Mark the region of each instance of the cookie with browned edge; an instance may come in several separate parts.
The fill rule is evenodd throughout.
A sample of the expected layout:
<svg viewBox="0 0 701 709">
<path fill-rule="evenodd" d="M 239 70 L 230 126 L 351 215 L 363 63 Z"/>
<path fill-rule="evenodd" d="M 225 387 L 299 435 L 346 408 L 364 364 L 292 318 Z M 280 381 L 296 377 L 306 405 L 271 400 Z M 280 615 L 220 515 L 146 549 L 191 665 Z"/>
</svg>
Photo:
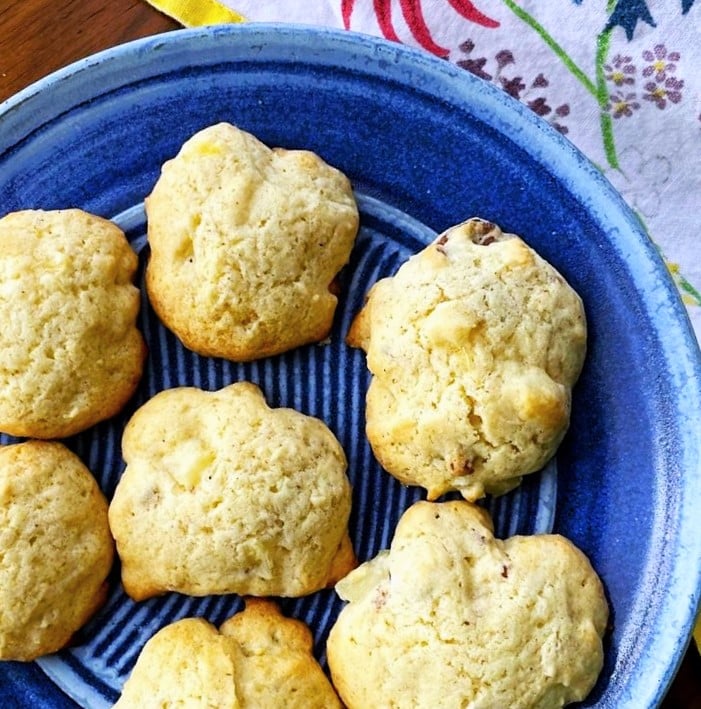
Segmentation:
<svg viewBox="0 0 701 709">
<path fill-rule="evenodd" d="M 312 653 L 312 635 L 307 626 L 300 621 L 283 616 L 274 602 L 261 599 L 248 599 L 244 610 L 234 615 L 222 625 L 219 633 L 213 625 L 201 618 L 185 618 L 162 628 L 145 645 L 114 709 L 140 709 L 147 706 L 183 706 L 214 707 L 218 709 L 259 709 L 263 708 L 308 709 L 340 709 L 341 705 L 333 688 Z"/>
<path fill-rule="evenodd" d="M 132 395 L 141 377 L 145 352 L 144 340 L 135 324 L 141 296 L 133 281 L 138 261 L 123 232 L 114 223 L 77 209 L 49 211 L 33 210 L 12 213 L 0 219 L 0 369 L 0 431 L 17 436 L 37 438 L 61 438 L 70 436 L 116 414 Z"/>
<path fill-rule="evenodd" d="M 348 258 L 358 230 L 359 216 L 351 186 L 346 176 L 311 151 L 270 148 L 249 133 L 225 122 L 201 130 L 185 142 L 176 156 L 163 165 L 162 172 L 146 203 L 151 254 L 147 269 L 147 287 L 151 303 L 163 322 L 187 347 L 201 354 L 242 361 L 265 357 L 328 337 L 337 303 L 334 280 Z"/>
<path fill-rule="evenodd" d="M 415 709 L 453 709 L 457 707 L 502 707 L 512 709 L 553 709 L 585 698 L 596 682 L 603 665 L 603 635 L 607 626 L 608 608 L 600 580 L 585 555 L 563 536 L 549 534 L 496 539 L 488 512 L 472 503 L 463 500 L 439 503 L 417 502 L 399 520 L 390 548 L 351 572 L 335 586 L 342 599 L 347 601 L 328 636 L 327 654 L 333 682 L 347 709 L 374 707 L 411 707 Z"/>
<path fill-rule="evenodd" d="M 402 482 L 427 488 L 429 500 L 456 489 L 468 500 L 505 492 L 519 484 L 522 476 L 540 469 L 553 455 L 570 423 L 571 389 L 582 368 L 586 347 L 586 324 L 582 300 L 560 274 L 521 239 L 484 220 L 473 219 L 449 229 L 426 248 L 403 264 L 394 276 L 380 280 L 371 289 L 365 305 L 353 322 L 347 341 L 367 352 L 367 365 L 373 376 L 367 395 L 367 437 L 381 465 Z"/>
<path fill-rule="evenodd" d="M 346 473 L 347 461 L 339 441 L 322 421 L 287 408 L 269 408 L 258 386 L 241 381 L 214 392 L 186 386 L 163 391 L 145 403 L 132 417 L 123 435 L 123 456 L 127 465 L 110 504 L 109 519 L 121 561 L 122 579 L 126 592 L 137 601 L 171 590 L 194 596 L 229 593 L 258 596 L 301 596 L 331 585 L 356 563 L 347 530 L 351 504 L 351 487 Z"/>
<path fill-rule="evenodd" d="M 107 519 L 107 502 L 90 472 L 74 454 L 60 442 L 31 441 L 0 447 L 0 659 L 27 661 L 62 649 L 102 604 L 107 594 L 107 577 L 113 562 L 114 550 Z"/>
</svg>

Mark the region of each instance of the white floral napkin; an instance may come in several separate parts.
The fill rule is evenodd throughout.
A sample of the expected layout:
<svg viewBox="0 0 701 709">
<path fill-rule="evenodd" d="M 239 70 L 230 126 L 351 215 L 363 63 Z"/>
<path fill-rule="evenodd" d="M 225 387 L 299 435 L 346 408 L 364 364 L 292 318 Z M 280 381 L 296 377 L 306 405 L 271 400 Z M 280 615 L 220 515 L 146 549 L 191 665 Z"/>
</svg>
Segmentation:
<svg viewBox="0 0 701 709">
<path fill-rule="evenodd" d="M 630 204 L 662 254 L 684 300 L 697 336 L 701 341 L 701 151 L 701 1 L 687 0 L 414 0 L 152 0 L 153 4 L 187 24 L 205 24 L 220 12 L 237 12 L 218 20 L 284 21 L 340 27 L 384 37 L 430 51 L 501 87 L 563 133 L 599 167 Z"/>
</svg>

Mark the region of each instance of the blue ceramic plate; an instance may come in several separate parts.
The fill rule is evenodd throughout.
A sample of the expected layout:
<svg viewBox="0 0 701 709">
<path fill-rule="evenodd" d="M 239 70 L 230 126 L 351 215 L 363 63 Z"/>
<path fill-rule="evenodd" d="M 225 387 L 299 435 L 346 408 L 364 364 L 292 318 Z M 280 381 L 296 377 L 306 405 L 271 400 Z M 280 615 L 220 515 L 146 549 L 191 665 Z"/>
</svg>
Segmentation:
<svg viewBox="0 0 701 709">
<path fill-rule="evenodd" d="M 589 556 L 604 582 L 612 610 L 604 670 L 585 706 L 638 709 L 659 704 L 685 649 L 699 597 L 701 518 L 697 513 L 701 492 L 701 365 L 685 312 L 658 256 L 631 214 L 601 175 L 560 136 L 509 97 L 455 66 L 397 45 L 349 33 L 288 26 L 248 25 L 182 31 L 135 42 L 84 60 L 32 86 L 0 107 L 0 213 L 27 208 L 80 207 L 115 220 L 124 228 L 143 263 L 147 253 L 143 205 L 164 161 L 196 130 L 224 119 L 252 132 L 268 144 L 312 149 L 350 176 L 362 211 L 362 228 L 350 263 L 341 276 L 342 295 L 330 343 L 240 366 L 187 353 L 160 324 L 144 297 L 140 323 L 151 348 L 142 385 L 124 414 L 67 441 L 93 471 L 109 497 L 123 469 L 119 444 L 123 425 L 135 408 L 159 390 L 183 384 L 214 388 L 242 378 L 258 382 L 272 405 L 290 406 L 324 419 L 345 446 L 355 493 L 351 532 L 359 558 L 365 560 L 387 545 L 399 515 L 421 492 L 401 486 L 378 468 L 363 436 L 364 396 L 368 381 L 363 354 L 344 345 L 344 335 L 369 286 L 449 226 L 477 214 L 521 235 L 564 274 L 585 301 L 590 333 L 588 360 L 574 395 L 571 429 L 550 469 L 531 477 L 520 490 L 489 504 L 501 536 L 553 529 L 569 537 Z M 4 663 L 0 667 L 0 707 L 108 707 L 115 699 L 145 640 L 166 622 L 191 614 L 219 622 L 241 607 L 236 595 L 194 599 L 174 594 L 135 605 L 123 594 L 115 571 L 108 603 L 65 651 L 31 664 Z M 285 611 L 310 623 L 322 663 L 326 635 L 340 606 L 332 590 L 282 604 Z"/>
</svg>

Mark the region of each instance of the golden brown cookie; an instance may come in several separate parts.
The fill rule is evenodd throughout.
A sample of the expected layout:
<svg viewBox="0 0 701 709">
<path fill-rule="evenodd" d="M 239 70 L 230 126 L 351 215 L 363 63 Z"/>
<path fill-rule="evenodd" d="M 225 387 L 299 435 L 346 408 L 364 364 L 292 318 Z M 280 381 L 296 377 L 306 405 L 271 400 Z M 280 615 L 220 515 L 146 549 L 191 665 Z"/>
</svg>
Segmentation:
<svg viewBox="0 0 701 709">
<path fill-rule="evenodd" d="M 368 367 L 373 375 L 367 395 L 367 435 L 375 455 L 383 467 L 402 482 L 427 488 L 429 500 L 457 489 L 466 499 L 475 500 L 489 493 L 500 494 L 518 485 L 522 476 L 540 469 L 556 450 L 569 425 L 571 388 L 580 373 L 586 350 L 586 325 L 582 301 L 560 274 L 514 234 L 506 234 L 489 222 L 473 219 L 452 228 L 401 266 L 395 276 L 378 281 L 370 290 L 366 304 L 352 323 L 347 342 L 366 351 Z"/>
<path fill-rule="evenodd" d="M 549 709 L 584 699 L 593 687 L 603 665 L 602 637 L 607 624 L 608 608 L 600 581 L 584 554 L 560 535 L 519 536 L 504 540 L 495 539 L 488 513 L 470 502 L 463 500 L 443 503 L 417 502 L 401 517 L 390 548 L 357 568 L 336 585 L 338 593 L 347 603 L 329 634 L 327 652 L 333 683 L 348 709 L 372 707 L 452 708 L 457 707 L 508 707 L 512 709 Z"/>
<path fill-rule="evenodd" d="M 115 707 L 121 709 L 141 709 L 148 706 L 182 706 L 211 707 L 215 709 L 340 709 L 341 705 L 329 681 L 312 655 L 312 636 L 307 626 L 300 621 L 284 617 L 273 602 L 260 599 L 248 599 L 245 610 L 226 621 L 218 633 L 215 627 L 203 619 L 189 618 L 178 621 L 162 629 L 146 643 Z"/>
<path fill-rule="evenodd" d="M 135 324 L 139 305 L 139 290 L 131 283 L 137 266 L 137 258 L 121 230 L 111 222 L 76 209 L 56 211 L 25 211 L 12 213 L 0 219 L 0 315 L 3 325 L 0 331 L 0 430 L 12 435 L 39 438 L 67 437 L 117 413 L 131 396 L 141 376 L 146 346 Z"/>
<path fill-rule="evenodd" d="M 235 682 L 235 662 L 230 644 L 210 623 L 201 618 L 185 618 L 164 627 L 148 640 L 141 652 L 130 676 L 125 683 L 120 699 L 114 704 L 114 709 L 144 709 L 148 707 L 178 707 L 218 709 L 240 709 L 242 705 L 238 700 Z"/>
<path fill-rule="evenodd" d="M 74 454 L 59 442 L 30 441 L 22 443 L 0 447 L 0 660 L 30 660 L 60 650 L 104 602 L 107 590 L 106 578 L 112 565 L 114 551 L 107 518 L 107 502 L 90 472 Z"/>
<path fill-rule="evenodd" d="M 176 157 L 164 164 L 161 175 L 146 202 L 151 255 L 147 270 L 147 289 L 154 308 L 162 320 L 187 347 L 201 354 L 241 361 L 273 355 L 307 343 L 320 341 L 329 334 L 337 301 L 330 284 L 347 261 L 358 230 L 358 212 L 348 178 L 310 151 L 270 149 L 254 136 L 224 122 L 199 131 L 184 144 Z"/>
<path fill-rule="evenodd" d="M 237 693 L 242 707 L 253 709 L 261 707 L 284 707 L 288 709 L 340 709 L 341 705 L 331 684 L 312 654 L 313 640 L 310 630 L 303 622 L 283 616 L 276 604 L 268 600 L 247 598 L 245 610 L 231 617 L 220 627 L 220 632 L 234 643 L 236 662 Z"/>
<path fill-rule="evenodd" d="M 178 388 L 161 392 L 140 408 L 127 425 L 123 439 L 123 456 L 128 464 L 115 492 L 108 515 L 122 565 L 122 578 L 126 592 L 137 601 L 169 590 L 194 595 L 233 593 L 260 596 L 302 596 L 332 584 L 355 564 L 347 529 L 352 492 L 346 473 L 346 457 L 339 443 L 322 421 L 287 408 L 269 408 L 259 388 L 243 381 L 211 393 L 193 388 Z"/>
</svg>

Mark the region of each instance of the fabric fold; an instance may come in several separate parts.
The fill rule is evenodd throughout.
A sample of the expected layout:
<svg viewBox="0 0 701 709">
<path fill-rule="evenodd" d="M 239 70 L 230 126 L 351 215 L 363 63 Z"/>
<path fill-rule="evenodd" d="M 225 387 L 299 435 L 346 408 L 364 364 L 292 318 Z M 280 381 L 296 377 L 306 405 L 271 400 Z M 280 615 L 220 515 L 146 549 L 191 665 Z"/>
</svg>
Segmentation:
<svg viewBox="0 0 701 709">
<path fill-rule="evenodd" d="M 216 0 L 148 0 L 148 3 L 156 9 L 174 19 L 186 27 L 192 27 L 226 23 L 238 23 L 246 21 L 242 15 Z"/>
</svg>

